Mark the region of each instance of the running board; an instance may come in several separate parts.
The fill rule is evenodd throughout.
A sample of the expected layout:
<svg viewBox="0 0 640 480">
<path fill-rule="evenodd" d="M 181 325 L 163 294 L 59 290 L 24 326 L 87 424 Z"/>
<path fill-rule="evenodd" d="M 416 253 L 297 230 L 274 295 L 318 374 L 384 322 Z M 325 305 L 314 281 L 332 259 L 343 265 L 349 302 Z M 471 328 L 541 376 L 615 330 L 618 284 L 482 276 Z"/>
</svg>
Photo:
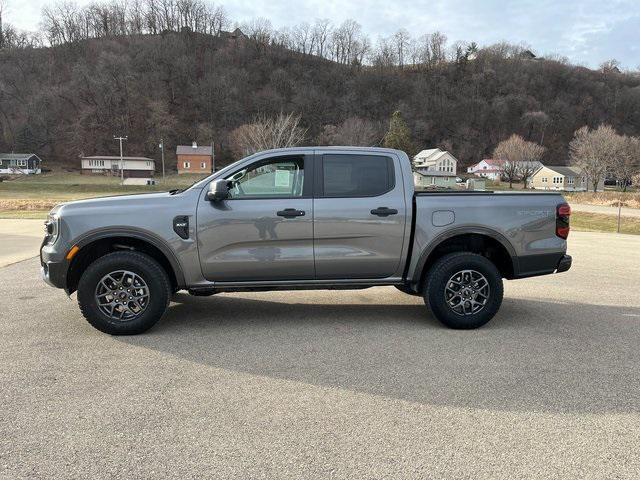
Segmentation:
<svg viewBox="0 0 640 480">
<path fill-rule="evenodd" d="M 325 289 L 335 290 L 342 289 L 360 289 L 369 288 L 377 286 L 387 286 L 400 285 L 404 283 L 401 278 L 386 278 L 384 279 L 350 279 L 342 280 L 338 279 L 322 280 L 297 280 L 275 281 L 253 281 L 213 282 L 192 286 L 188 290 L 197 296 L 199 291 L 206 296 L 209 292 L 252 291 L 293 290 L 302 290 Z"/>
</svg>

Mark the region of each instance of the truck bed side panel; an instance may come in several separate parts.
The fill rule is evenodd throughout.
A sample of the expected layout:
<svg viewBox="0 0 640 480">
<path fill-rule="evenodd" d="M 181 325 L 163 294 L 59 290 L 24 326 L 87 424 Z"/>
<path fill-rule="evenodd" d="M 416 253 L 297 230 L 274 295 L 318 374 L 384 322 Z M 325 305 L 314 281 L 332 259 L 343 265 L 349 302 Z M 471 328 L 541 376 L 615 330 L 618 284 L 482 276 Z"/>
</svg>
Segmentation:
<svg viewBox="0 0 640 480">
<path fill-rule="evenodd" d="M 556 206 L 564 201 L 560 194 L 505 194 L 498 193 L 472 195 L 440 194 L 415 195 L 415 229 L 410 262 L 407 277 L 410 281 L 420 275 L 422 264 L 428 254 L 441 242 L 454 236 L 469 233 L 483 234 L 500 241 L 512 257 L 515 277 L 535 275 L 541 273 L 549 273 L 554 270 L 560 258 L 566 251 L 566 241 L 555 235 Z"/>
</svg>

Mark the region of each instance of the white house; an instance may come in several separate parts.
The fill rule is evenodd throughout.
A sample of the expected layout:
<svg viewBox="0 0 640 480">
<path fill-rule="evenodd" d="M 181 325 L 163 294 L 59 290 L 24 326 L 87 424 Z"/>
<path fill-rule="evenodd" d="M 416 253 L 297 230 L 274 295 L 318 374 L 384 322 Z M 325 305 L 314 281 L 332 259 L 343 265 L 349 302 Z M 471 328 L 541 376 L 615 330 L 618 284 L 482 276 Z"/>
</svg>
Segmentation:
<svg viewBox="0 0 640 480">
<path fill-rule="evenodd" d="M 132 177 L 141 178 L 146 178 L 153 177 L 155 170 L 155 161 L 146 157 L 122 157 L 122 162 L 120 156 L 90 156 L 81 158 L 81 173 L 84 174 L 121 176 L 120 168 L 123 168 L 123 176 L 126 178 Z"/>
<path fill-rule="evenodd" d="M 457 166 L 458 160 L 450 153 L 437 148 L 423 150 L 413 157 L 414 174 L 414 181 L 417 186 L 423 186 L 432 185 L 452 187 L 455 186 L 455 179 L 457 171 Z"/>
<path fill-rule="evenodd" d="M 467 168 L 467 173 L 471 173 L 477 176 L 495 181 L 500 180 L 509 162 L 505 160 L 495 159 L 483 159 L 483 160 Z M 525 173 L 532 173 L 542 166 L 541 162 L 537 161 L 521 161 L 516 163 L 516 176 L 520 178 Z"/>
<path fill-rule="evenodd" d="M 470 173 L 480 177 L 495 181 L 501 178 L 504 167 L 505 161 L 496 159 L 484 159 L 479 162 L 467 168 L 467 173 Z"/>
<path fill-rule="evenodd" d="M 40 174 L 42 161 L 36 154 L 30 153 L 0 153 L 0 174 Z"/>
</svg>

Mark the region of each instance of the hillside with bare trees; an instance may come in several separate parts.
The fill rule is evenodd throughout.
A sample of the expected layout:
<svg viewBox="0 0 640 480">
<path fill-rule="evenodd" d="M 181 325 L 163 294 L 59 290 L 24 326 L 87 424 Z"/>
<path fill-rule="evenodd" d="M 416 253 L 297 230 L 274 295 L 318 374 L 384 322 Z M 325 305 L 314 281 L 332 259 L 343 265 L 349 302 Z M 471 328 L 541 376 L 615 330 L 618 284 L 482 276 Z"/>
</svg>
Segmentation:
<svg viewBox="0 0 640 480">
<path fill-rule="evenodd" d="M 635 72 L 621 73 L 609 64 L 597 71 L 571 65 L 562 59 L 534 59 L 522 48 L 503 44 L 480 48 L 473 43 L 448 44 L 445 36 L 437 32 L 414 36 L 401 29 L 395 35 L 372 42 L 354 20 L 336 26 L 323 19 L 277 31 L 266 18 L 236 25 L 223 8 L 195 0 L 150 0 L 126 2 L 95 3 L 81 8 L 67 2 L 43 9 L 41 31 L 31 35 L 0 24 L 0 151 L 36 151 L 51 166 L 77 164 L 78 155 L 111 154 L 118 152 L 113 135 L 127 135 L 126 153 L 159 157 L 158 142 L 163 137 L 168 155 L 177 145 L 196 140 L 204 144 L 214 141 L 220 158 L 230 160 L 239 154 L 232 148 L 237 129 L 258 119 L 265 121 L 281 114 L 295 116 L 305 144 L 350 142 L 381 145 L 392 113 L 399 110 L 409 127 L 414 148 L 440 147 L 452 151 L 465 165 L 491 155 L 498 144 L 514 134 L 544 147 L 543 161 L 560 165 L 569 162 L 569 143 L 578 128 L 606 123 L 622 135 L 640 135 L 640 78 Z"/>
</svg>

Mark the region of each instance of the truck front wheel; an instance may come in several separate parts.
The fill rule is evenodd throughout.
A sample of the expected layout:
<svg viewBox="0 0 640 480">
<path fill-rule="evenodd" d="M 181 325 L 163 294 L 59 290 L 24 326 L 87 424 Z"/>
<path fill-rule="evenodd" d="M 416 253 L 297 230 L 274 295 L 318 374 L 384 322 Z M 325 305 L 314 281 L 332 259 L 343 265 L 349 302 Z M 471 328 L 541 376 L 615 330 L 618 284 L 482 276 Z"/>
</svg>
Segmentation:
<svg viewBox="0 0 640 480">
<path fill-rule="evenodd" d="M 171 285 L 166 272 L 154 259 L 142 253 L 130 251 L 117 251 L 99 258 L 88 266 L 82 275 L 78 287 L 78 301 L 81 312 L 88 322 L 98 330 L 113 335 L 129 335 L 141 333 L 151 328 L 163 315 L 169 303 L 171 292 Z"/>
<path fill-rule="evenodd" d="M 484 325 L 494 317 L 501 305 L 503 297 L 503 286 L 501 274 L 493 263 L 481 255 L 465 252 L 459 252 L 446 255 L 436 261 L 429 271 L 424 292 L 424 301 L 438 319 L 448 327 L 456 329 L 473 329 Z"/>
</svg>

